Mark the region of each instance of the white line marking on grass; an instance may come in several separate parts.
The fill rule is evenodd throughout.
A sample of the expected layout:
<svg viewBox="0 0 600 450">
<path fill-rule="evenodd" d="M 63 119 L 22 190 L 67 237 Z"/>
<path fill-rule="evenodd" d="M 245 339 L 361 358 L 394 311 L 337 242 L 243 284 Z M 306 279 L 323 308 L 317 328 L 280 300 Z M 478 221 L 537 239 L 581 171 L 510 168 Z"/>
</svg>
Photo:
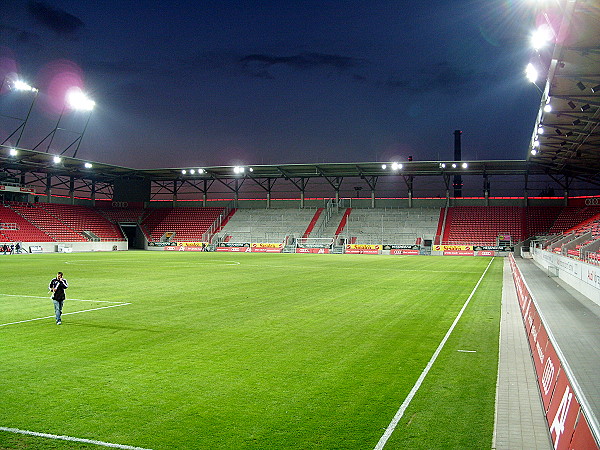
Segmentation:
<svg viewBox="0 0 600 450">
<path fill-rule="evenodd" d="M 68 315 L 76 314 L 93 311 L 104 309 L 124 306 L 133 304 L 128 302 L 129 303 L 123 303 L 114 305 L 106 306 L 95 308 L 84 310 L 65 313 L 62 314 L 63 316 Z M 53 314 L 52 316 L 48 316 L 30 319 L 19 321 L 8 323 L 0 324 L 0 327 L 16 324 L 29 322 L 52 318 L 56 318 Z"/>
<path fill-rule="evenodd" d="M 6 427 L 0 427 L 0 431 L 4 431 L 17 434 L 29 435 L 57 440 L 62 440 L 74 442 L 78 442 L 97 445 L 100 446 L 115 448 L 129 450 L 152 450 L 150 449 L 126 445 L 111 443 L 101 441 L 75 437 L 36 432 L 32 431 Z"/>
<path fill-rule="evenodd" d="M 414 397 L 437 358 L 458 322 L 489 268 L 495 257 L 493 257 L 486 268 L 475 286 L 452 324 L 431 358 L 402 404 L 375 447 L 375 450 L 381 450 L 385 445 Z"/>
<path fill-rule="evenodd" d="M 118 301 L 111 301 L 93 300 L 89 300 L 72 298 L 68 298 L 68 301 L 94 302 L 103 303 L 107 303 L 120 304 L 124 302 Z M 0 293 L 0 296 L 13 297 L 33 298 L 42 299 L 50 299 L 50 297 L 48 296 L 36 296 L 24 295 L 8 294 L 4 294 Z"/>
<path fill-rule="evenodd" d="M 470 353 L 476 353 L 476 351 L 472 350 L 457 350 L 457 352 Z"/>
</svg>

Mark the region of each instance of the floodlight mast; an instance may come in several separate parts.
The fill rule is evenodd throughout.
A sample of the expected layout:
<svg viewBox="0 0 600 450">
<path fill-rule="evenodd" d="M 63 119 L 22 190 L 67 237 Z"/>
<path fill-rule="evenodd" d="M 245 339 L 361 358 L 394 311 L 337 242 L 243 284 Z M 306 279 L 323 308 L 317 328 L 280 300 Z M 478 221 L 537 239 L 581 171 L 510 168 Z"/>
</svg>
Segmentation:
<svg viewBox="0 0 600 450">
<path fill-rule="evenodd" d="M 39 90 L 31 86 L 25 82 L 21 80 L 17 80 L 12 83 L 12 88 L 17 91 L 26 92 L 30 92 L 34 93 L 34 95 L 30 105 L 25 119 L 18 119 L 22 122 L 0 145 L 4 145 L 15 133 L 19 132 L 19 135 L 15 144 L 15 147 L 19 147 L 19 144 L 22 138 L 25 128 L 30 117 L 31 113 L 39 92 Z M 6 80 L 6 76 L 1 83 L 0 88 L 0 93 Z"/>
</svg>

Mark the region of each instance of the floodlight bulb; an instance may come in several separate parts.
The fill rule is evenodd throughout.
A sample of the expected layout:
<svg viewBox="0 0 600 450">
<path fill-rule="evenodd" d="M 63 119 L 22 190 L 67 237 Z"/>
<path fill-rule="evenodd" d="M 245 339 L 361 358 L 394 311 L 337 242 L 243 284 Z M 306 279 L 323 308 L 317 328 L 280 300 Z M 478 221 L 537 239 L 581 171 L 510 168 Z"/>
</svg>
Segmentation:
<svg viewBox="0 0 600 450">
<path fill-rule="evenodd" d="M 546 104 L 544 107 L 544 111 L 547 112 L 551 112 L 552 110 L 552 106 L 550 104 Z"/>
<path fill-rule="evenodd" d="M 181 173 L 184 175 L 188 172 L 184 169 L 180 171 L 182 172 Z"/>
<path fill-rule="evenodd" d="M 13 86 L 16 90 L 23 91 L 29 91 L 33 92 L 37 91 L 37 90 L 25 82 L 20 80 L 18 80 L 14 82 Z"/>
<path fill-rule="evenodd" d="M 61 157 L 58 156 L 54 156 L 53 161 L 56 164 L 60 163 L 62 161 Z"/>
<path fill-rule="evenodd" d="M 536 148 L 540 146 L 540 144 L 539 140 L 535 139 L 537 140 L 534 140 L 533 145 L 534 148 Z"/>
<path fill-rule="evenodd" d="M 551 28 L 546 24 L 544 24 L 534 31 L 531 36 L 531 44 L 534 49 L 538 50 L 546 46 L 550 42 L 553 40 L 554 34 Z"/>
<path fill-rule="evenodd" d="M 16 156 L 18 153 L 16 149 L 14 148 L 10 148 L 9 153 L 10 156 Z"/>
<path fill-rule="evenodd" d="M 538 72 L 534 65 L 530 63 L 526 66 L 525 73 L 527 78 L 530 82 L 534 83 L 537 81 L 538 77 Z"/>
<path fill-rule="evenodd" d="M 457 168 L 457 167 L 456 163 L 453 163 L 452 166 L 453 169 Z"/>
<path fill-rule="evenodd" d="M 387 165 L 386 164 L 382 164 L 381 168 L 384 170 L 387 169 Z"/>
<path fill-rule="evenodd" d="M 393 163 L 392 164 L 392 170 L 398 170 L 402 169 L 403 165 L 395 162 Z"/>
<path fill-rule="evenodd" d="M 535 156 L 536 154 L 537 156 L 537 151 L 536 149 L 532 149 L 531 151 L 531 155 Z"/>
<path fill-rule="evenodd" d="M 444 169 L 445 167 L 446 169 L 446 164 L 445 163 L 441 163 L 440 166 L 440 168 Z"/>
<path fill-rule="evenodd" d="M 249 168 L 249 171 L 252 172 L 253 172 L 253 168 Z"/>
<path fill-rule="evenodd" d="M 205 173 L 205 170 L 201 168 L 199 168 L 198 171 L 199 174 L 201 174 Z"/>
<path fill-rule="evenodd" d="M 191 175 L 195 174 L 195 170 L 193 169 L 191 169 L 190 172 L 190 174 L 193 174 Z"/>
<path fill-rule="evenodd" d="M 538 129 L 538 134 L 544 134 L 544 130 L 542 126 L 541 125 Z"/>
<path fill-rule="evenodd" d="M 79 88 L 73 88 L 68 91 L 66 95 L 66 99 L 70 107 L 74 109 L 82 110 L 86 111 L 90 111 L 95 107 L 95 102 L 87 97 Z"/>
<path fill-rule="evenodd" d="M 462 168 L 464 169 L 468 168 L 468 163 L 464 162 L 462 164 Z"/>
<path fill-rule="evenodd" d="M 88 162 L 87 161 L 84 165 L 85 168 L 90 169 L 94 166 L 90 163 Z"/>
</svg>

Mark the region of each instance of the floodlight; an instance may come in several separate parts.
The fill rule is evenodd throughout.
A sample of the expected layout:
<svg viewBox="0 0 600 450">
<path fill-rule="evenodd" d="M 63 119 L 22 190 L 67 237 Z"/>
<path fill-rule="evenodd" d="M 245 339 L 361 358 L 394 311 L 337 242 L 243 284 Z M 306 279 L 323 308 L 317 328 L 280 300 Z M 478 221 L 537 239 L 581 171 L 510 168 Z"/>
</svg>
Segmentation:
<svg viewBox="0 0 600 450">
<path fill-rule="evenodd" d="M 554 36 L 552 29 L 547 25 L 542 25 L 532 33 L 530 42 L 532 46 L 536 51 L 542 48 L 552 40 Z"/>
<path fill-rule="evenodd" d="M 539 126 L 537 132 L 538 130 L 538 134 L 544 134 L 544 128 L 541 126 Z"/>
<path fill-rule="evenodd" d="M 245 172 L 245 167 L 235 166 L 233 170 L 235 174 L 240 174 Z"/>
<path fill-rule="evenodd" d="M 90 169 L 94 166 L 91 163 L 87 162 L 84 165 L 84 166 L 86 169 Z"/>
<path fill-rule="evenodd" d="M 538 153 L 536 149 L 532 149 L 531 152 L 531 154 L 534 156 L 538 154 L 536 153 Z"/>
<path fill-rule="evenodd" d="M 568 137 L 573 136 L 574 132 L 573 134 L 573 131 L 569 131 L 565 133 L 565 137 Z"/>
<path fill-rule="evenodd" d="M 95 106 L 95 102 L 87 97 L 79 88 L 73 88 L 68 91 L 66 97 L 67 102 L 71 108 L 79 110 L 87 111 L 91 111 Z"/>
<path fill-rule="evenodd" d="M 544 106 L 544 111 L 546 112 L 550 112 L 552 111 L 552 107 L 549 103 Z"/>
<path fill-rule="evenodd" d="M 464 162 L 462 164 L 462 168 L 464 169 L 468 168 L 468 163 Z"/>
<path fill-rule="evenodd" d="M 193 169 L 191 169 L 190 172 L 191 175 L 194 175 L 195 174 L 195 170 Z"/>
<path fill-rule="evenodd" d="M 395 162 L 393 163 L 392 164 L 392 170 L 398 170 L 402 169 L 403 165 Z"/>
<path fill-rule="evenodd" d="M 201 168 L 199 168 L 198 171 L 199 174 L 204 174 L 205 172 L 205 170 Z"/>
<path fill-rule="evenodd" d="M 575 126 L 579 125 L 583 122 L 579 119 L 576 119 L 571 123 Z"/>
<path fill-rule="evenodd" d="M 534 83 L 537 81 L 538 77 L 538 71 L 531 62 L 526 66 L 525 73 L 527 78 L 530 82 Z"/>
<path fill-rule="evenodd" d="M 16 80 L 13 85 L 14 89 L 20 91 L 24 91 L 37 92 L 37 89 L 31 86 L 27 83 L 21 80 Z"/>
<path fill-rule="evenodd" d="M 184 175 L 188 174 L 186 173 L 188 172 L 184 169 L 180 171 L 182 172 L 181 173 Z"/>
<path fill-rule="evenodd" d="M 387 169 L 387 165 L 386 164 L 382 164 L 381 167 L 384 171 L 385 170 Z"/>
<path fill-rule="evenodd" d="M 453 169 L 456 169 L 457 168 L 457 164 L 455 163 L 453 163 L 452 166 Z"/>
<path fill-rule="evenodd" d="M 59 164 L 62 160 L 63 159 L 59 156 L 54 156 L 53 161 L 55 164 Z"/>
<path fill-rule="evenodd" d="M 534 140 L 533 145 L 531 145 L 535 148 L 537 148 L 541 145 L 540 144 L 539 140 L 535 139 L 537 140 Z"/>
<path fill-rule="evenodd" d="M 600 84 L 598 85 L 597 85 L 591 88 L 591 91 L 594 93 L 600 92 Z"/>
<path fill-rule="evenodd" d="M 14 148 L 10 148 L 9 151 L 9 155 L 12 156 L 17 156 L 18 153 L 16 149 Z"/>
<path fill-rule="evenodd" d="M 252 172 L 253 172 L 253 168 L 249 168 L 249 171 Z"/>
<path fill-rule="evenodd" d="M 582 106 L 580 107 L 582 108 L 580 108 L 582 112 L 584 112 L 590 109 L 590 104 L 586 104 Z"/>
<path fill-rule="evenodd" d="M 440 163 L 440 168 L 444 169 L 445 167 L 446 169 L 446 164 L 444 163 Z"/>
</svg>

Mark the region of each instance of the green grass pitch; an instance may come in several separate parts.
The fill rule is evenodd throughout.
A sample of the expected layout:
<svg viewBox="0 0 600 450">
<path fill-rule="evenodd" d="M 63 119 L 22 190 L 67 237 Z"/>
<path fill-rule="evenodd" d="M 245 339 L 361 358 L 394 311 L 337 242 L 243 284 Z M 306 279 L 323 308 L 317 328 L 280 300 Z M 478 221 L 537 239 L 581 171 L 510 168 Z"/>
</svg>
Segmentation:
<svg viewBox="0 0 600 450">
<path fill-rule="evenodd" d="M 135 252 L 0 256 L 0 426 L 153 449 L 372 449 L 376 445 L 490 262 L 490 258 L 345 255 L 319 255 Z M 496 258 L 385 448 L 488 448 L 492 447 L 503 259 Z M 95 445 L 30 436 L 0 431 L 0 448 L 30 449 L 99 448 Z M 62 327 L 54 324 L 47 285 L 57 271 L 63 271 L 70 284 L 64 309 L 64 314 Z"/>
</svg>

